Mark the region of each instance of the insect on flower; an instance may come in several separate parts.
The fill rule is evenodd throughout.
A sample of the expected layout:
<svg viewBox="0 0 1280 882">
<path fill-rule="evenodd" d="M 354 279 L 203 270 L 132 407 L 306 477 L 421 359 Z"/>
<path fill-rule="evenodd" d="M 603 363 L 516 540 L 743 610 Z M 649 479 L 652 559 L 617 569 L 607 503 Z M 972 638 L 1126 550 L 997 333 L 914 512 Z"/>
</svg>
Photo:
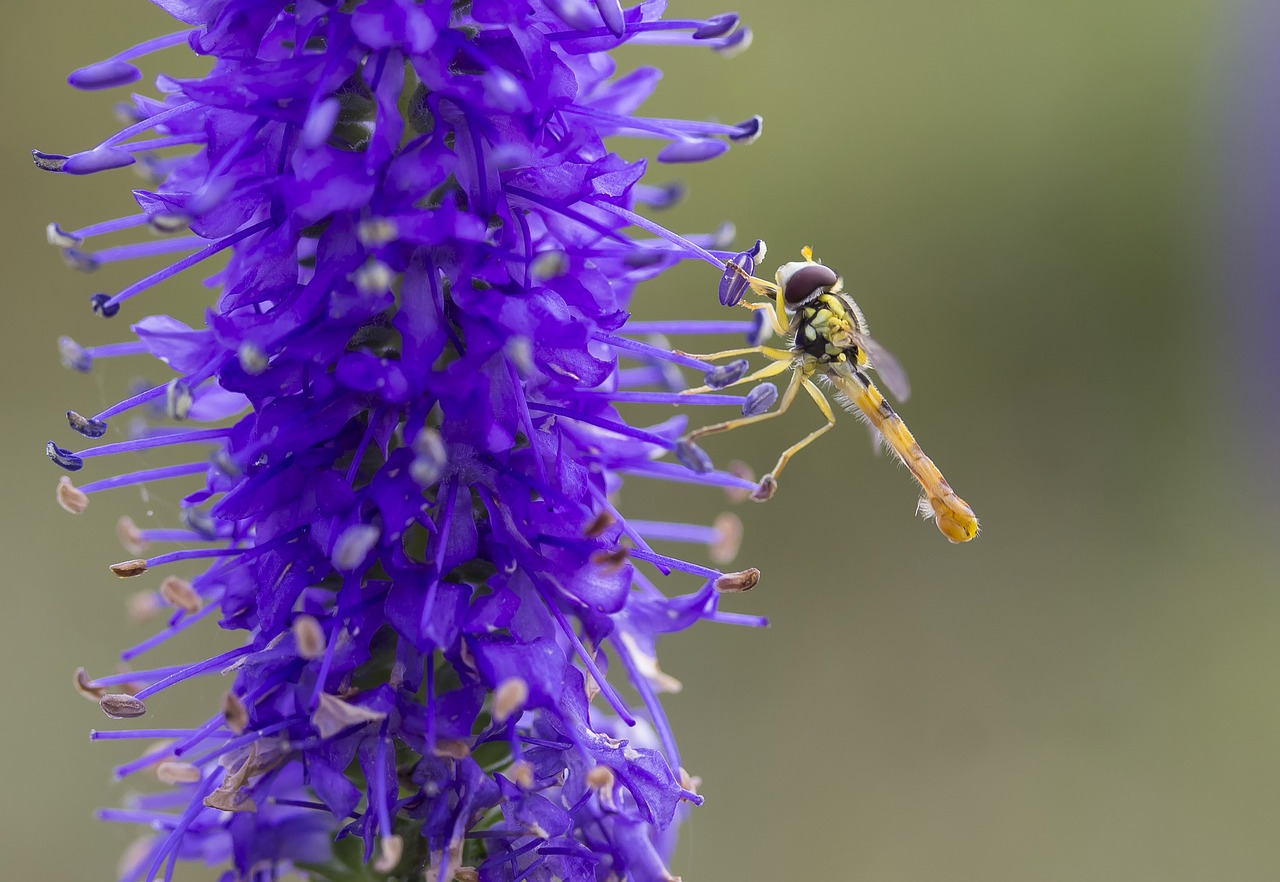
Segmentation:
<svg viewBox="0 0 1280 882">
<path fill-rule="evenodd" d="M 940 531 L 953 543 L 967 542 L 977 536 L 980 524 L 970 506 L 956 494 L 866 372 L 873 368 L 891 394 L 901 402 L 910 395 L 906 374 L 895 358 L 869 335 L 866 320 L 856 302 L 843 289 L 843 280 L 833 269 L 814 260 L 809 246 L 802 249 L 803 260 L 784 263 L 777 271 L 773 284 L 750 274 L 765 250 L 762 242 L 752 251 L 743 253 L 727 266 L 721 301 L 762 312 L 775 333 L 787 337 L 791 345 L 785 349 L 759 345 L 694 356 L 709 361 L 759 354 L 773 362 L 729 385 L 754 382 L 791 370 L 791 378 L 776 410 L 705 426 L 687 434 L 682 441 L 690 445 L 701 437 L 724 432 L 780 416 L 791 406 L 802 388 L 813 400 L 828 422 L 782 452 L 773 469 L 762 480 L 751 498 L 765 502 L 776 492 L 779 474 L 794 455 L 833 427 L 836 419 L 829 402 L 815 380 L 834 388 L 838 403 L 868 421 L 920 484 L 923 494 L 918 507 L 922 516 L 934 519 Z M 741 299 L 747 288 L 769 300 L 765 302 L 751 302 Z M 688 390 L 686 395 L 713 391 L 710 385 Z"/>
</svg>

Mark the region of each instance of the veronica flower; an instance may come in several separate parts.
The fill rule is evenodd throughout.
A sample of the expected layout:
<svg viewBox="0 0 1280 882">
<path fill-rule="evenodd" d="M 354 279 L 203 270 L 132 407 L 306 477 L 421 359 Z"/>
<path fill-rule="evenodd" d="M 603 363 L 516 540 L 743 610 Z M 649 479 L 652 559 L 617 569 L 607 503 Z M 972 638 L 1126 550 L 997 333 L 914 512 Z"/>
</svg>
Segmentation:
<svg viewBox="0 0 1280 882">
<path fill-rule="evenodd" d="M 138 212 L 70 231 L 51 223 L 48 237 L 78 269 L 163 254 L 181 257 L 118 291 L 92 294 L 91 308 L 131 331 L 129 340 L 90 346 L 60 340 L 63 363 L 82 372 L 114 358 L 158 358 L 171 375 L 92 416 L 68 412 L 70 428 L 95 443 L 47 447 L 53 462 L 92 481 L 58 483 L 59 504 L 80 513 L 97 490 L 198 477 L 173 527 L 145 529 L 122 517 L 119 536 L 133 557 L 110 567 L 117 576 L 149 582 L 134 611 L 164 614 L 162 630 L 121 654 L 128 663 L 208 618 L 245 635 L 239 648 L 192 663 L 75 680 L 113 718 L 140 718 L 154 696 L 197 675 L 233 674 L 223 705 L 191 728 L 103 730 L 95 739 L 163 739 L 117 775 L 154 774 L 167 787 L 102 816 L 148 829 L 123 861 L 122 879 L 169 878 L 182 858 L 232 865 L 225 878 L 272 878 L 292 866 L 335 879 L 354 866 L 436 880 L 666 880 L 676 821 L 698 796 L 657 697 L 679 684 L 657 666 L 657 639 L 701 620 L 759 626 L 764 620 L 720 610 L 721 595 L 753 587 L 758 570 L 726 571 L 741 526 L 731 515 L 709 525 L 628 520 L 612 501 L 626 475 L 750 492 L 757 485 L 740 474 L 717 471 L 695 446 L 679 444 L 686 418 L 633 427 L 616 408 L 635 401 L 768 408 L 777 390 L 680 398 L 680 367 L 721 388 L 743 377 L 745 362 L 715 368 L 669 349 L 665 333 L 761 334 L 753 322 L 629 324 L 627 306 L 636 285 L 687 258 L 711 263 L 729 303 L 744 285 L 723 258 L 745 267 L 756 252 L 724 253 L 724 234 L 677 236 L 639 213 L 672 202 L 676 189 L 644 183 L 645 162 L 626 162 L 603 144 L 611 136 L 659 139 L 659 162 L 705 160 L 760 133 L 760 118 L 733 125 L 637 116 L 660 73 L 648 67 L 617 77 L 607 52 L 625 41 L 735 50 L 750 38 L 731 13 L 704 20 L 663 20 L 656 0 L 623 11 L 617 1 L 155 0 L 185 26 L 71 74 L 73 87 L 103 89 L 139 80 L 136 57 L 182 45 L 213 61 L 203 79 L 156 79 L 157 97 L 135 96 L 120 108 L 128 125 L 96 146 L 68 155 L 35 152 L 39 168 L 72 176 L 139 164 L 152 182 L 135 193 Z M 161 283 L 221 253 L 228 258 L 200 328 L 164 315 Z M 713 568 L 654 550 L 656 540 L 709 546 Z M 176 464 L 124 471 L 129 455 L 161 447 Z M 205 568 L 188 580 L 169 567 L 181 561 Z M 619 683 L 633 686 L 639 703 L 624 701 Z"/>
</svg>

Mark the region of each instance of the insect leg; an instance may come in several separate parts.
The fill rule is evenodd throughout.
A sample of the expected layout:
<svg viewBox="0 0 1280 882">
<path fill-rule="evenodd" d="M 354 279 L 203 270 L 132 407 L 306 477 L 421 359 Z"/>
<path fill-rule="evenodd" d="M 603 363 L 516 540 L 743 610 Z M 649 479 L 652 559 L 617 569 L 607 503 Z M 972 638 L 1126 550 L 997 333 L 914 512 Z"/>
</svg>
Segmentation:
<svg viewBox="0 0 1280 882">
<path fill-rule="evenodd" d="M 777 408 L 769 412 L 749 417 L 743 417 L 703 427 L 688 433 L 684 436 L 684 440 L 692 441 L 705 436 L 728 431 L 774 418 L 783 414 L 790 406 L 794 400 L 803 381 L 800 371 L 795 371 L 789 384 L 782 396 Z"/>
<path fill-rule="evenodd" d="M 679 394 L 690 395 L 711 392 L 775 376 L 791 368 L 790 361 L 776 361 L 736 381 L 720 387 L 702 386 L 695 388 L 684 390 Z"/>
<path fill-rule="evenodd" d="M 754 346 L 727 350 L 706 354 L 689 353 L 676 349 L 675 354 L 682 355 L 706 361 L 713 361 L 738 356 L 758 354 L 776 361 L 789 362 L 795 357 L 797 353 L 771 347 L 761 346 Z"/>
<path fill-rule="evenodd" d="M 829 430 L 835 425 L 835 416 L 827 399 L 813 382 L 807 379 L 802 379 L 802 384 L 819 409 L 827 420 L 827 424 L 812 432 L 800 441 L 785 450 L 779 458 L 773 470 L 762 478 L 759 487 L 752 495 L 753 500 L 763 502 L 772 497 L 778 486 L 777 477 L 793 456 Z"/>
</svg>

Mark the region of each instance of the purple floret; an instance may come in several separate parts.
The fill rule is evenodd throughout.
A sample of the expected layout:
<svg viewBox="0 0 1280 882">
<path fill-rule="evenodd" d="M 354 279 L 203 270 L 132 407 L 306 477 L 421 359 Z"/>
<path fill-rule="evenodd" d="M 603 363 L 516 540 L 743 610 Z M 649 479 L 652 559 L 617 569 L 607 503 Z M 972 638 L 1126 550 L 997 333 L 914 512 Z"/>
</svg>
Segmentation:
<svg viewBox="0 0 1280 882">
<path fill-rule="evenodd" d="M 199 476 L 203 483 L 181 500 L 181 527 L 141 530 L 123 518 L 120 538 L 136 557 L 111 568 L 130 579 L 184 560 L 208 566 L 189 582 L 162 571 L 160 588 L 134 603 L 140 613 L 170 608 L 164 630 L 121 654 L 129 662 L 206 618 L 244 634 L 244 645 L 207 660 L 79 682 L 116 717 L 141 715 L 152 696 L 193 676 L 226 673 L 235 679 L 222 708 L 193 728 L 94 733 L 96 738 L 165 738 L 119 776 L 155 768 L 169 788 L 104 816 L 153 828 L 127 858 L 122 879 L 167 878 L 182 858 L 231 865 L 228 878 L 267 879 L 290 867 L 337 879 L 343 864 L 429 880 L 666 881 L 676 824 L 697 796 L 657 696 L 680 685 L 656 665 L 658 637 L 705 620 L 760 626 L 764 620 L 718 610 L 722 593 L 754 586 L 759 572 L 719 570 L 737 548 L 736 518 L 705 525 L 627 520 L 612 501 L 625 475 L 751 491 L 755 483 L 716 468 L 701 450 L 680 442 L 686 417 L 633 426 L 618 406 L 691 403 L 758 413 L 772 405 L 776 389 L 682 398 L 681 367 L 720 387 L 741 377 L 746 364 L 716 367 L 670 350 L 663 333 L 758 334 L 751 322 L 627 322 L 634 287 L 684 259 L 707 261 L 709 291 L 731 259 L 750 271 L 754 252 L 726 253 L 723 233 L 680 236 L 639 215 L 638 208 L 670 204 L 679 188 L 642 183 L 647 163 L 623 161 L 602 140 L 616 135 L 658 139 L 658 161 L 704 160 L 760 134 L 760 118 L 733 125 L 640 117 L 635 112 L 659 79 L 652 68 L 617 77 L 607 51 L 627 41 L 741 50 L 750 38 L 731 13 L 704 20 L 661 20 L 664 3 L 371 0 L 341 4 L 319 0 L 156 0 L 191 28 L 146 42 L 70 75 L 71 86 L 99 90 L 136 81 L 134 58 L 184 44 L 213 62 L 200 80 L 156 79 L 160 98 L 133 96 L 125 129 L 88 151 L 34 155 L 44 171 L 83 175 L 136 164 L 155 182 L 135 193 L 140 213 L 67 232 L 51 223 L 48 236 L 77 269 L 177 252 L 180 259 L 116 292 L 93 294 L 92 308 L 110 322 L 132 321 L 133 341 L 92 346 L 59 340 L 63 363 L 86 372 L 105 359 L 150 355 L 173 373 L 96 415 L 66 417 L 79 435 L 108 442 L 76 451 L 49 442 L 48 456 L 65 470 L 94 472 L 103 457 L 164 447 L 175 463 L 58 487 L 63 507 L 80 512 L 96 490 Z M 216 277 L 217 299 L 198 328 L 155 313 L 159 284 L 222 253 L 230 259 Z M 709 546 L 714 568 L 655 551 L 649 540 Z M 94 238 L 145 230 L 164 236 L 95 250 Z M 653 572 L 686 580 L 685 594 L 669 597 L 649 579 Z M 633 707 L 616 688 L 626 681 L 640 698 Z M 735 298 L 745 284 L 724 274 Z"/>
</svg>

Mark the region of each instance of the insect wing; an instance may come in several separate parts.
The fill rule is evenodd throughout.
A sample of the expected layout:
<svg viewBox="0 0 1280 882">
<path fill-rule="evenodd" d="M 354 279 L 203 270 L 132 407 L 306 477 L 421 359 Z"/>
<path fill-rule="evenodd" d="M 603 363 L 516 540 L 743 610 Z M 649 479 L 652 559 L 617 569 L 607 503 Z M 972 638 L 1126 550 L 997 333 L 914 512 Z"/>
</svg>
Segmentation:
<svg viewBox="0 0 1280 882">
<path fill-rule="evenodd" d="M 906 401 L 911 393 L 910 383 L 904 369 L 894 356 L 884 347 L 868 335 L 854 331 L 854 339 L 858 347 L 865 352 L 869 364 L 877 373 L 885 388 L 900 402 Z"/>
</svg>

